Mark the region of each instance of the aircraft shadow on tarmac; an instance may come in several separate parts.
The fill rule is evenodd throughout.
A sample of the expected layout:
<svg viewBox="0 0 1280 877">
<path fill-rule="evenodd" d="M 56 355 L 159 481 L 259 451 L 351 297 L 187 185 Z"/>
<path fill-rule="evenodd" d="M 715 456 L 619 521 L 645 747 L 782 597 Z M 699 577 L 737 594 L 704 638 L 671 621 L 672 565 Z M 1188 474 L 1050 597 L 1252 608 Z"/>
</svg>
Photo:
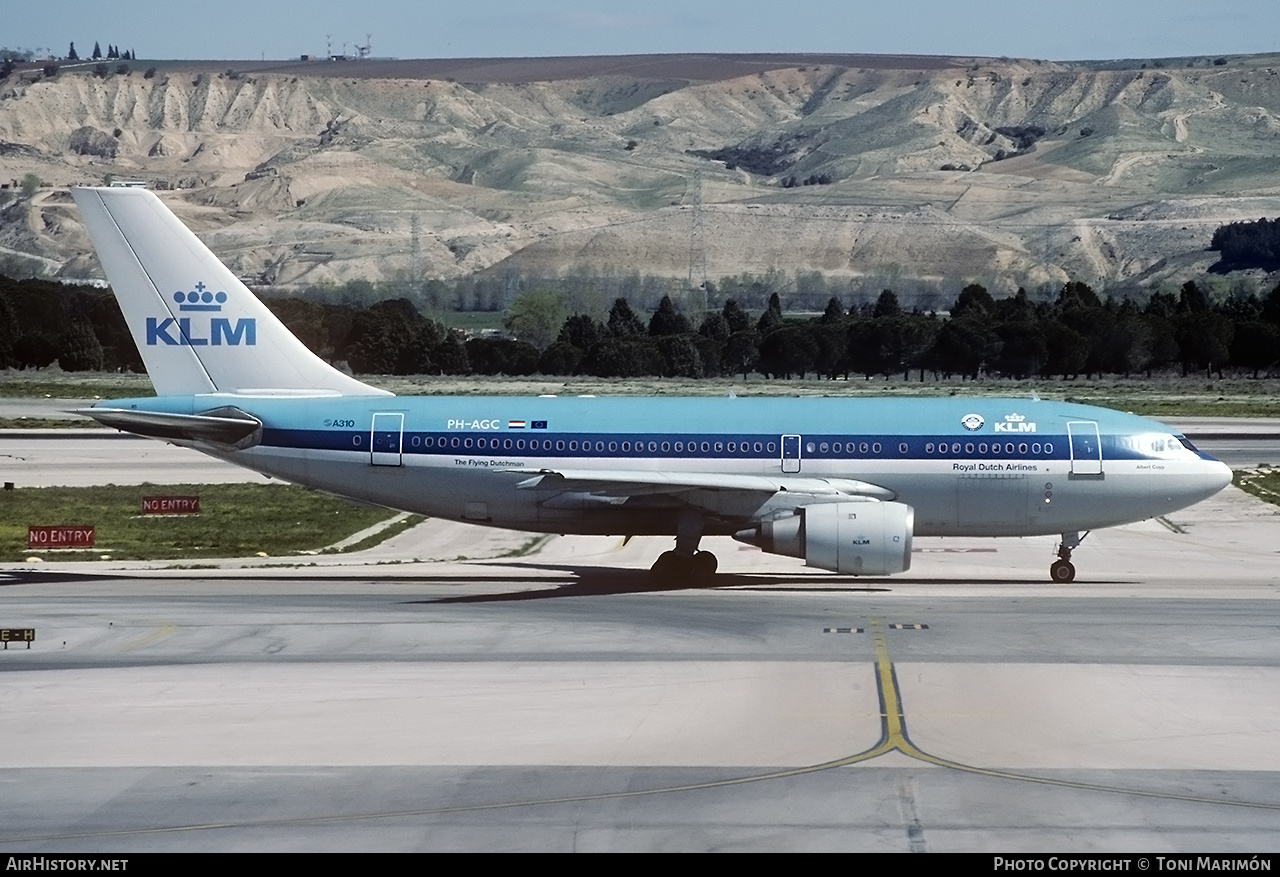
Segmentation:
<svg viewBox="0 0 1280 877">
<path fill-rule="evenodd" d="M 883 594 L 914 583 L 936 586 L 1023 586 L 1042 583 L 1047 596 L 1070 593 L 1070 587 L 1022 578 L 984 578 L 913 579 L 899 576 L 895 579 L 799 575 L 783 573 L 720 573 L 708 582 L 655 581 L 648 570 L 580 565 L 541 564 L 527 562 L 504 564 L 513 574 L 441 575 L 403 574 L 351 574 L 323 576 L 325 582 L 367 582 L 373 579 L 384 582 L 484 585 L 525 585 L 533 588 L 405 601 L 405 605 L 500 602 L 689 591 L 739 590 L 743 591 Z M 134 579 L 127 571 L 114 573 L 19 570 L 0 573 L 0 587 L 15 585 L 106 582 Z M 262 578 L 277 581 L 316 580 L 314 571 L 303 568 L 295 570 L 274 570 L 268 578 L 250 568 L 233 577 L 238 581 Z M 565 578 L 520 574 L 524 569 L 564 572 Z M 1098 581 L 1089 584 L 1130 584 L 1134 581 Z"/>
<path fill-rule="evenodd" d="M 814 576 L 779 573 L 759 574 L 719 573 L 709 582 L 685 583 L 654 581 L 648 570 L 578 565 L 561 565 L 524 562 L 507 564 L 511 568 L 525 568 L 541 570 L 559 570 L 573 575 L 576 580 L 568 582 L 540 577 L 523 579 L 516 577 L 498 578 L 487 576 L 467 581 L 501 581 L 511 584 L 520 581 L 529 583 L 560 586 L 498 593 L 464 595 L 408 602 L 426 604 L 495 602 L 705 590 L 758 590 L 770 592 L 848 593 L 887 593 L 895 589 L 891 586 L 918 583 L 934 585 L 1028 585 L 1028 579 L 993 579 L 989 578 L 912 580 L 900 577 L 894 579 L 845 576 L 824 576 L 816 580 Z M 1057 593 L 1057 586 L 1044 582 L 1046 592 Z"/>
</svg>

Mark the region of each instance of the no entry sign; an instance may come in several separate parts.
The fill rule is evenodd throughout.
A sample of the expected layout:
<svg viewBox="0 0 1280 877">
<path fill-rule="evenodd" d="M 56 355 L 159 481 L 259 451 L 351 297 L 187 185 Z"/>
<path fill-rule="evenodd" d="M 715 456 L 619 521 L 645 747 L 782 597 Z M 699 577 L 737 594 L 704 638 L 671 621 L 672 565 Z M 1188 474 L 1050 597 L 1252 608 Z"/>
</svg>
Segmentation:
<svg viewBox="0 0 1280 877">
<path fill-rule="evenodd" d="M 92 548 L 95 544 L 95 531 L 93 525 L 31 525 L 28 529 L 28 549 L 37 549 Z"/>
<path fill-rule="evenodd" d="M 199 496 L 147 496 L 142 499 L 142 514 L 161 514 L 165 515 L 184 514 L 200 514 Z"/>
</svg>

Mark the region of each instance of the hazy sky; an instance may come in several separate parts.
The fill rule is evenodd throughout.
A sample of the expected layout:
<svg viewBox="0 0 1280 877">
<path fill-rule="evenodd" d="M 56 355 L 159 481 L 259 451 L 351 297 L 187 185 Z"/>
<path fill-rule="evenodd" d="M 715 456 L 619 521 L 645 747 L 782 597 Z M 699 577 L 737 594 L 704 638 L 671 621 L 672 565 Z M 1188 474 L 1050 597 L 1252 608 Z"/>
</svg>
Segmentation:
<svg viewBox="0 0 1280 877">
<path fill-rule="evenodd" d="M 140 59 L 280 59 L 325 52 L 327 34 L 332 34 L 334 51 L 351 50 L 371 32 L 374 55 L 407 58 L 715 52 L 843 52 L 1009 56 L 1069 60 L 1280 52 L 1280 11 L 1275 0 L 911 0 L 868 2 L 857 0 L 643 0 L 631 3 L 603 3 L 586 0 L 454 0 L 448 3 L 425 0 L 226 0 L 194 6 L 159 0 L 59 0 L 53 3 L 14 2 L 0 20 L 0 47 L 47 48 L 62 56 L 71 41 L 86 58 L 95 41 L 134 49 Z"/>
</svg>

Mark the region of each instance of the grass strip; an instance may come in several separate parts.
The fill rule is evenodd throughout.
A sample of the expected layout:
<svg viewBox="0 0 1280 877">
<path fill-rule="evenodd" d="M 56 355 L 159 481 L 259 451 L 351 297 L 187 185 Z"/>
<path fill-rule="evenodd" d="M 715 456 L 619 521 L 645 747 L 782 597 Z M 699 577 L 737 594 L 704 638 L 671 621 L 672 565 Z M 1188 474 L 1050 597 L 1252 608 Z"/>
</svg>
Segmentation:
<svg viewBox="0 0 1280 877">
<path fill-rule="evenodd" d="M 389 510 L 354 505 L 336 497 L 292 485 L 277 484 L 159 485 L 146 484 L 126 486 L 25 488 L 0 492 L 0 561 L 21 561 L 33 556 L 56 561 L 112 559 L 162 560 L 257 556 L 288 556 L 322 549 L 393 515 Z M 65 550 L 35 551 L 27 548 L 28 525 L 95 525 L 95 548 L 81 551 Z M 141 515 L 143 496 L 199 496 L 201 512 L 195 515 Z M 403 530 L 395 526 L 360 544 L 364 548 Z"/>
<path fill-rule="evenodd" d="M 1233 481 L 1237 487 L 1265 501 L 1280 506 L 1280 469 L 1265 468 L 1238 470 L 1234 473 Z"/>
<path fill-rule="evenodd" d="M 922 383 L 914 371 L 911 379 L 851 376 L 849 380 L 770 380 L 758 375 L 701 379 L 655 378 L 610 379 L 589 377 L 419 376 L 360 376 L 361 380 L 401 395 L 553 395 L 722 396 L 732 393 L 740 396 L 923 397 L 951 396 L 968 397 L 1006 396 L 1029 398 L 1034 392 L 1045 399 L 1071 401 L 1152 416 L 1280 417 L 1280 379 L 1230 376 L 1218 381 L 1199 376 L 1181 377 L 1168 373 L 1144 377 L 1111 376 L 1078 380 L 938 379 L 929 374 Z M 105 399 L 154 395 L 146 375 L 41 373 L 0 375 L 0 398 Z"/>
</svg>

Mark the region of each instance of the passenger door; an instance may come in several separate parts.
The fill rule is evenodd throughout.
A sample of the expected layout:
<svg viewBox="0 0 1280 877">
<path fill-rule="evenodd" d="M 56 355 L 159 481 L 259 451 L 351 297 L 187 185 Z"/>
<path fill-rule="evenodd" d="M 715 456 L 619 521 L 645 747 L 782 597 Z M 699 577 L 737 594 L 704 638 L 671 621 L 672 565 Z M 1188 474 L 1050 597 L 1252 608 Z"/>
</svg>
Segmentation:
<svg viewBox="0 0 1280 877">
<path fill-rule="evenodd" d="M 402 449 L 404 413 L 395 412 L 393 413 L 374 413 L 371 431 L 371 466 L 402 466 Z"/>
<path fill-rule="evenodd" d="M 1093 421 L 1079 421 L 1067 423 L 1071 456 L 1070 478 L 1100 479 L 1104 478 L 1100 439 L 1097 423 Z"/>
</svg>

